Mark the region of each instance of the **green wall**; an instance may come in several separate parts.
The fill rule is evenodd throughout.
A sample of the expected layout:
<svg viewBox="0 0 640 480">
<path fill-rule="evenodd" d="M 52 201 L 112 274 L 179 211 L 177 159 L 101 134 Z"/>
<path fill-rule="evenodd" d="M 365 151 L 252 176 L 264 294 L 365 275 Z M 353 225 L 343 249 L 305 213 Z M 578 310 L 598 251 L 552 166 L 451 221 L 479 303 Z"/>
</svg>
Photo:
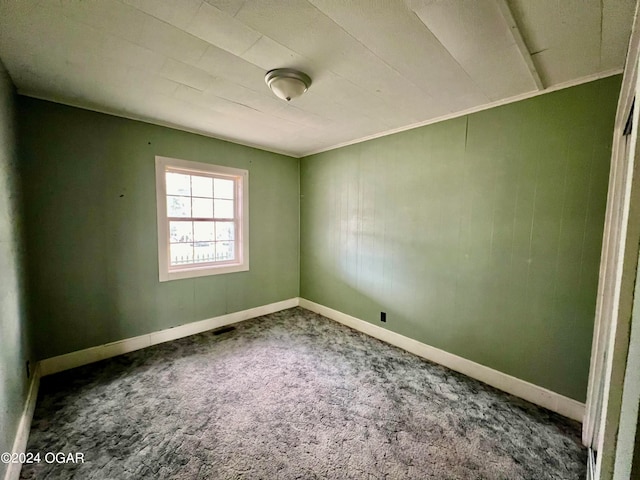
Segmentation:
<svg viewBox="0 0 640 480">
<path fill-rule="evenodd" d="M 14 117 L 14 89 L 6 71 L 0 61 L 0 452 L 11 451 L 27 395 L 28 383 L 26 372 L 26 362 L 30 355 L 24 297 L 25 286 L 23 268 L 24 244 L 21 239 L 19 179 L 16 166 L 17 154 L 16 135 Z M 7 465 L 0 462 L 0 478 L 4 478 Z"/>
<path fill-rule="evenodd" d="M 298 296 L 299 163 L 296 159 L 184 132 L 24 97 L 19 97 L 20 148 L 24 187 L 29 279 L 36 351 L 40 359 Z M 158 275 L 155 179 L 155 155 L 249 169 L 250 176 L 250 271 L 159 283 Z"/>
<path fill-rule="evenodd" d="M 30 296 L 37 356 L 39 359 L 297 296 L 309 299 L 379 325 L 379 311 L 388 312 L 384 327 L 579 400 L 585 399 L 613 125 L 620 78 L 614 77 L 298 160 L 209 138 L 24 97 L 18 101 Z M 251 272 L 158 283 L 154 164 L 155 154 L 250 169 Z"/>
<path fill-rule="evenodd" d="M 304 158 L 301 163 L 301 296 L 471 360 L 584 402 L 586 394 L 614 118 L 621 79 L 617 76 L 462 117 Z M 387 324 L 379 324 L 380 311 L 387 312 Z"/>
</svg>

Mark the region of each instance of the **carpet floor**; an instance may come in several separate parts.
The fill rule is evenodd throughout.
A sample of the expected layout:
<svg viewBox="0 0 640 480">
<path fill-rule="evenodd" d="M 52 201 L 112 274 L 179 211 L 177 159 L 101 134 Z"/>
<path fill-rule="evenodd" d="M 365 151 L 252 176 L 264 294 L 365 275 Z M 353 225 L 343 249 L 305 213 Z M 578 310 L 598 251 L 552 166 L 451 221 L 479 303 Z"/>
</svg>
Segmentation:
<svg viewBox="0 0 640 480">
<path fill-rule="evenodd" d="M 23 465 L 21 479 L 439 479 L 532 479 L 585 479 L 586 451 L 580 444 L 579 424 L 357 332 L 299 307 L 237 324 L 234 330 L 217 335 L 210 331 L 43 378 L 27 448 L 27 452 L 48 452 L 83 453 L 85 463 L 36 463 Z"/>
</svg>

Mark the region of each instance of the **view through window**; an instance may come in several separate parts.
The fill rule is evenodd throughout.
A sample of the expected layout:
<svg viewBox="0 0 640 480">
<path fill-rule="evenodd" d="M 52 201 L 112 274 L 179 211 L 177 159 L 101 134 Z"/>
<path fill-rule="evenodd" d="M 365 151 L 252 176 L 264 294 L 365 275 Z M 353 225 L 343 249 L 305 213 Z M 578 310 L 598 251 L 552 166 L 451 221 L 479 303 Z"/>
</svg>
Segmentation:
<svg viewBox="0 0 640 480">
<path fill-rule="evenodd" d="M 230 261 L 235 260 L 235 221 L 237 217 L 235 210 L 235 181 L 231 179 L 171 172 L 166 173 L 167 209 L 170 235 L 170 266 Z"/>
<path fill-rule="evenodd" d="M 176 278 L 185 278 L 191 276 L 221 273 L 243 269 L 248 251 L 242 241 L 245 235 L 247 197 L 246 193 L 247 172 L 242 170 L 157 157 L 158 211 L 161 278 L 165 269 L 166 280 L 172 279 L 172 273 L 182 273 Z M 196 270 L 194 275 L 184 274 L 190 270 Z M 210 272 L 202 271 L 207 267 L 213 268 Z M 231 267 L 231 270 L 221 270 L 220 267 Z"/>
</svg>

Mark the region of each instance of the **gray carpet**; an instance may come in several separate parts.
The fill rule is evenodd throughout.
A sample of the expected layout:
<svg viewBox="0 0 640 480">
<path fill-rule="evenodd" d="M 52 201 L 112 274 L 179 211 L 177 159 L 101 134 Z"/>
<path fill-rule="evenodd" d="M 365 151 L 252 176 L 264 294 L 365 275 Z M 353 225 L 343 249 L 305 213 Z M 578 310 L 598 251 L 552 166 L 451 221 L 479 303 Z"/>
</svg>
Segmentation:
<svg viewBox="0 0 640 480">
<path fill-rule="evenodd" d="M 580 445 L 578 424 L 359 333 L 303 309 L 296 308 L 238 324 L 233 331 L 217 335 L 209 332 L 145 349 L 43 379 L 28 445 L 28 452 L 84 452 L 85 464 L 25 464 L 21 479 L 510 479 L 585 479 L 586 452 Z"/>
</svg>

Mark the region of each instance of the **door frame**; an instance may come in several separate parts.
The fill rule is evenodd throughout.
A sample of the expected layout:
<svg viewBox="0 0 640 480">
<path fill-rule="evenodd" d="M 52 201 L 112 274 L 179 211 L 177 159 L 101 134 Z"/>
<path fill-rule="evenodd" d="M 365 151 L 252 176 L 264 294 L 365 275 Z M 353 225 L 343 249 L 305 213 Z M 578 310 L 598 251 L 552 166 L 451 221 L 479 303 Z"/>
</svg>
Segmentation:
<svg viewBox="0 0 640 480">
<path fill-rule="evenodd" d="M 640 238 L 640 174 L 637 144 L 638 117 L 640 105 L 632 109 L 636 98 L 640 100 L 638 81 L 638 64 L 640 57 L 640 36 L 638 20 L 637 4 L 615 121 L 608 193 L 604 230 L 588 390 L 583 430 L 583 443 L 598 454 L 590 456 L 589 477 L 595 480 L 611 480 L 624 477 L 616 475 L 616 452 L 622 405 L 624 383 L 628 357 L 635 284 L 638 265 Z M 632 113 L 633 127 L 629 136 L 625 138 L 625 128 Z"/>
</svg>

